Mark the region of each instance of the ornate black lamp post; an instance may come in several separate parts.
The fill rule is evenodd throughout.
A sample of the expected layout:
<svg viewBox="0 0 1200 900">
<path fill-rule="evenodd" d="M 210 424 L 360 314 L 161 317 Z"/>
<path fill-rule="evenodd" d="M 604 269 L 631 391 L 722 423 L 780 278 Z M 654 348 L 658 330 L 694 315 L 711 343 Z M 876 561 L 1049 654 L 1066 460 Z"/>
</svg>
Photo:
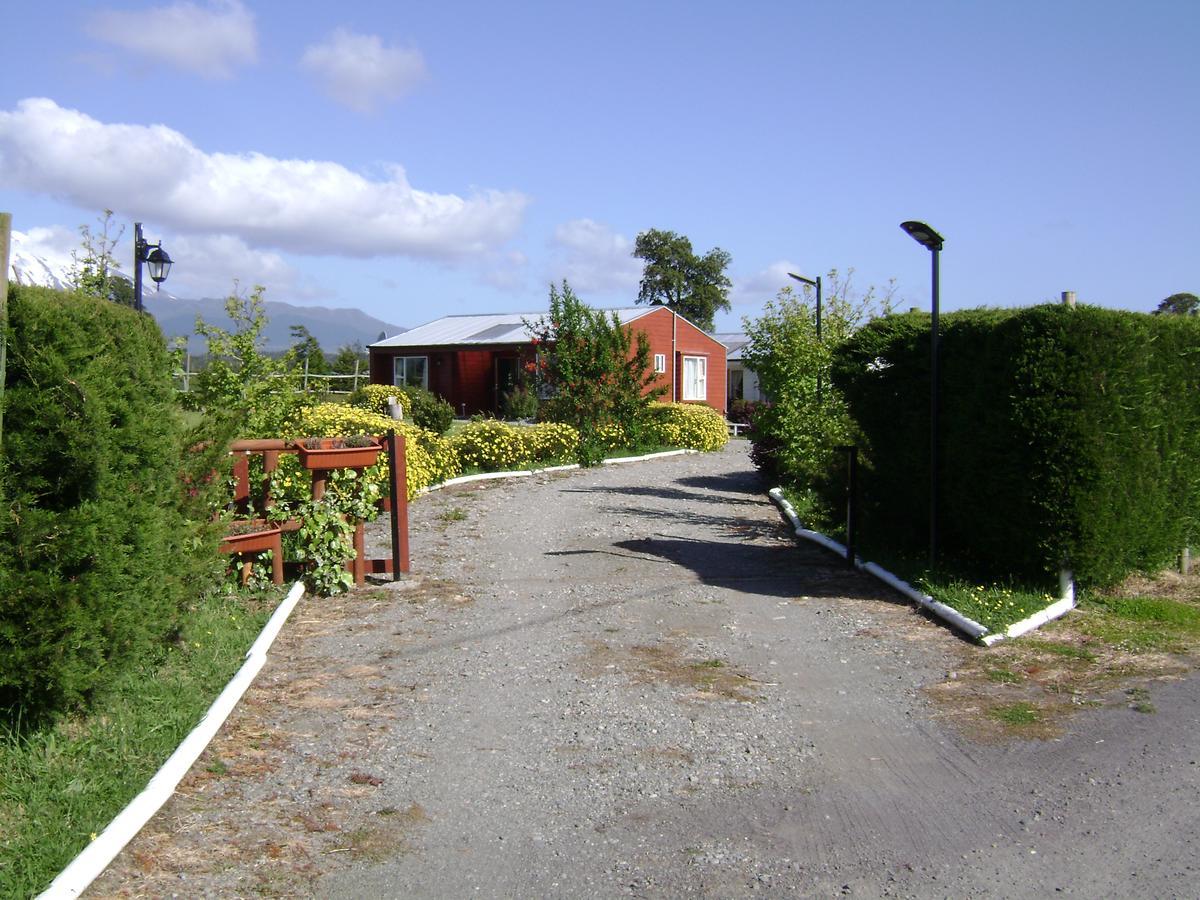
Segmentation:
<svg viewBox="0 0 1200 900">
<path fill-rule="evenodd" d="M 142 292 L 142 264 L 145 263 L 151 279 L 159 286 L 167 277 L 173 261 L 161 245 L 161 241 L 151 245 L 143 238 L 142 223 L 135 221 L 134 250 L 135 260 L 134 295 L 135 309 L 139 312 L 143 311 Z"/>
<path fill-rule="evenodd" d="M 931 251 L 932 262 L 931 339 L 931 399 L 930 498 L 929 567 L 932 573 L 936 565 L 938 536 L 939 456 L 939 395 L 940 391 L 939 370 L 939 257 L 944 241 L 943 237 L 925 223 L 914 221 L 905 221 L 899 226 L 916 241 Z"/>
</svg>

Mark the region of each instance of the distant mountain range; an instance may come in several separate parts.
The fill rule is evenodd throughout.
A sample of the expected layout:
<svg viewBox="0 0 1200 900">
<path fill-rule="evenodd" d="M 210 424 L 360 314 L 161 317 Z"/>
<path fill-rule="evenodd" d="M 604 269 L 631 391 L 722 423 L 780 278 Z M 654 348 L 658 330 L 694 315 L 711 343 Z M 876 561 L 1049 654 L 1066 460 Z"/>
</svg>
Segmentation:
<svg viewBox="0 0 1200 900">
<path fill-rule="evenodd" d="M 289 329 L 296 325 L 306 327 L 327 354 L 333 354 L 342 346 L 360 343 L 365 347 L 385 336 L 393 336 L 409 329 L 373 317 L 355 308 L 332 308 L 320 306 L 301 306 L 279 301 L 266 300 L 263 305 L 269 321 L 263 335 L 267 351 L 282 351 L 295 343 Z M 206 349 L 204 340 L 193 333 L 197 316 L 209 324 L 225 327 L 229 325 L 225 312 L 225 298 L 182 299 L 164 290 L 155 292 L 151 281 L 143 293 L 144 308 L 153 315 L 168 338 L 188 337 L 190 352 L 202 355 Z M 63 289 L 69 289 L 68 266 L 23 251 L 14 232 L 14 244 L 10 257 L 10 280 L 20 283 Z"/>
</svg>

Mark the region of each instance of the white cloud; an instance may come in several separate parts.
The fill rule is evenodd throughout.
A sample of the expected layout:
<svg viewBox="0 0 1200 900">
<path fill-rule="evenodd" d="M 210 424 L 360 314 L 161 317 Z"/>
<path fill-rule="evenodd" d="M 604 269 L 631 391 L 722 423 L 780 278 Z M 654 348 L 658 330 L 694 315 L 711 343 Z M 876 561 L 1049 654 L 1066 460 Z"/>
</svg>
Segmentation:
<svg viewBox="0 0 1200 900">
<path fill-rule="evenodd" d="M 137 53 L 155 61 L 207 77 L 230 78 L 237 67 L 254 63 L 257 58 L 257 39 L 254 17 L 238 0 L 217 0 L 206 7 L 187 2 L 137 11 L 103 10 L 93 15 L 86 29 L 94 38 Z"/>
<path fill-rule="evenodd" d="M 523 292 L 527 289 L 528 259 L 524 253 L 515 250 L 500 255 L 482 270 L 479 277 L 484 284 L 511 293 Z"/>
<path fill-rule="evenodd" d="M 462 259 L 488 252 L 511 238 L 520 226 L 527 198 L 520 193 L 485 190 L 468 197 L 419 191 L 410 186 L 401 166 L 393 166 L 385 180 L 371 180 L 334 162 L 275 158 L 256 153 L 232 154 L 203 152 L 178 132 L 164 126 L 107 124 L 43 98 L 21 100 L 15 111 L 0 111 L 0 185 L 50 195 L 89 209 L 109 208 L 185 232 L 235 235 L 253 247 L 269 246 L 300 254 L 366 257 L 395 255 L 442 260 Z"/>
<path fill-rule="evenodd" d="M 307 48 L 301 61 L 303 67 L 322 81 L 324 89 L 337 101 L 359 112 L 370 112 L 380 105 L 400 98 L 427 76 L 424 60 L 418 49 L 384 45 L 379 36 L 357 34 L 339 27 L 324 42 Z"/>
<path fill-rule="evenodd" d="M 557 226 L 551 242 L 553 258 L 548 280 L 556 283 L 565 278 L 578 293 L 626 293 L 630 304 L 634 301 L 643 268 L 642 263 L 631 255 L 634 247 L 632 240 L 611 230 L 607 225 L 588 219 L 576 219 Z"/>
<path fill-rule="evenodd" d="M 178 235 L 163 243 L 175 262 L 171 271 L 169 287 L 172 293 L 187 297 L 226 296 L 232 291 L 235 278 L 245 290 L 260 284 L 271 286 L 270 294 L 286 294 L 290 300 L 296 292 L 300 279 L 297 272 L 280 254 L 252 249 L 243 240 L 231 235 L 191 236 Z"/>
<path fill-rule="evenodd" d="M 789 271 L 811 277 L 803 268 L 794 263 L 785 260 L 772 263 L 764 269 L 744 278 L 734 278 L 730 298 L 731 303 L 735 305 L 750 304 L 758 304 L 774 298 L 782 287 L 791 286 L 794 290 L 804 287 L 789 276 Z"/>
</svg>

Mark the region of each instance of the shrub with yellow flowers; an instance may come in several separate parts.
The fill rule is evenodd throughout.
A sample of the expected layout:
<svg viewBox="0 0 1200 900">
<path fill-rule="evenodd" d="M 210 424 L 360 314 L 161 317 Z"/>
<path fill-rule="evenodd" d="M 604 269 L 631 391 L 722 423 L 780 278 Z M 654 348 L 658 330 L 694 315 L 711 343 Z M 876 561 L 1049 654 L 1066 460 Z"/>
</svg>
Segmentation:
<svg viewBox="0 0 1200 900">
<path fill-rule="evenodd" d="M 578 431 L 569 424 L 557 422 L 544 422 L 521 429 L 521 435 L 527 446 L 529 457 L 537 463 L 557 463 L 574 461 L 578 449 L 580 437 Z"/>
<path fill-rule="evenodd" d="M 530 448 L 523 438 L 521 429 L 493 419 L 482 419 L 471 422 L 450 438 L 464 469 L 475 468 L 485 472 L 517 469 L 529 464 L 533 458 Z"/>
<path fill-rule="evenodd" d="M 712 451 L 724 447 L 728 440 L 728 428 L 722 416 L 708 405 L 675 403 L 656 403 L 651 406 L 649 431 L 652 441 L 659 444 L 703 451 Z"/>
<path fill-rule="evenodd" d="M 368 384 L 360 387 L 352 393 L 349 399 L 349 404 L 354 407 L 364 409 L 390 418 L 388 403 L 388 397 L 395 397 L 402 407 L 406 418 L 411 418 L 412 402 L 404 389 L 392 385 Z"/>
</svg>

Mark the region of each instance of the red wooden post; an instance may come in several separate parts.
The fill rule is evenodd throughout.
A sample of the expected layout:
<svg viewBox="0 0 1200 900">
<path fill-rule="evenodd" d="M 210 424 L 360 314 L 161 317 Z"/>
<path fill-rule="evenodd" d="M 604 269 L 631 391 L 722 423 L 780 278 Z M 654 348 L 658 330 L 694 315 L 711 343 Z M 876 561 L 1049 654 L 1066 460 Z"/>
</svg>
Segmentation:
<svg viewBox="0 0 1200 900">
<path fill-rule="evenodd" d="M 280 454 L 278 450 L 266 450 L 263 454 L 262 510 L 267 511 L 273 506 L 273 499 L 270 492 L 271 476 L 277 467 Z"/>
<path fill-rule="evenodd" d="M 249 464 L 248 455 L 244 453 L 238 453 L 235 457 L 232 471 L 236 484 L 233 498 L 236 509 L 240 512 L 246 512 L 250 509 Z"/>
<path fill-rule="evenodd" d="M 355 521 L 354 544 L 354 554 L 352 568 L 355 584 L 361 587 L 365 582 L 365 547 L 364 524 L 362 520 Z"/>
<path fill-rule="evenodd" d="M 401 574 L 410 572 L 406 464 L 405 454 L 406 450 L 404 435 L 396 435 L 395 430 L 389 430 L 386 439 L 389 462 L 391 505 L 392 557 L 392 568 L 393 580 L 399 580 Z"/>
</svg>

